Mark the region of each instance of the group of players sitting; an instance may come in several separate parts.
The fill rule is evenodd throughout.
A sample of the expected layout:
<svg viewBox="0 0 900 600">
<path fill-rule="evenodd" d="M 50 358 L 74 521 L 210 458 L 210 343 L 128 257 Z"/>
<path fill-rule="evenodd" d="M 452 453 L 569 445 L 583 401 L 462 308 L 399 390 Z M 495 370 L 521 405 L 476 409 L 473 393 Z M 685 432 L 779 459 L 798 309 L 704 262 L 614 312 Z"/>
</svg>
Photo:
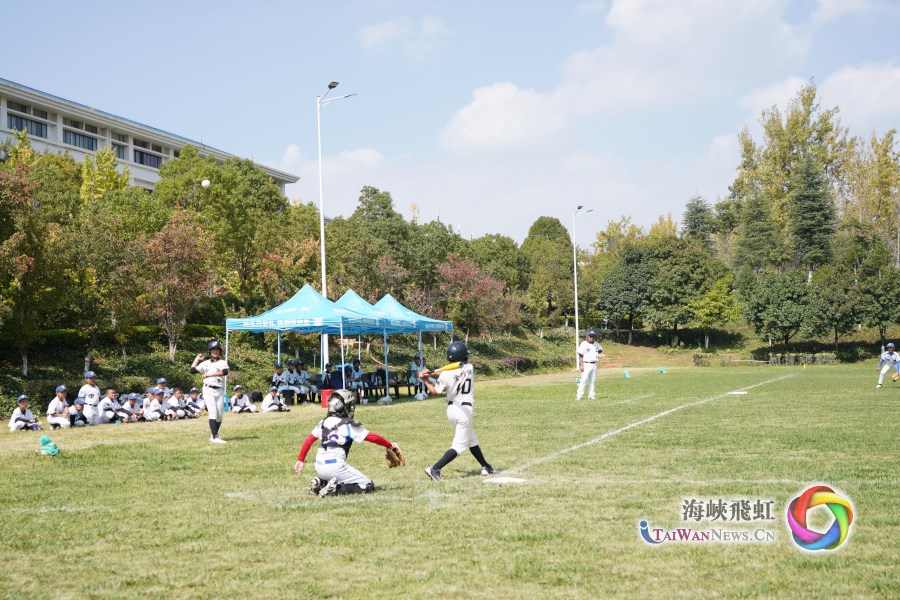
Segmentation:
<svg viewBox="0 0 900 600">
<path fill-rule="evenodd" d="M 98 425 L 198 418 L 207 407 L 197 387 L 192 387 L 186 396 L 180 386 L 169 386 L 165 378 L 159 378 L 154 386 L 141 393 L 118 394 L 114 388 L 109 388 L 103 396 L 97 386 L 95 373 L 88 371 L 85 375 L 85 384 L 79 389 L 77 397 L 71 405 L 68 400 L 68 388 L 64 385 L 58 385 L 46 412 L 47 422 L 52 429 Z M 325 373 L 314 382 L 302 361 L 288 360 L 286 371 L 282 363 L 276 363 L 268 393 L 260 399 L 260 393 L 254 398 L 245 393 L 242 384 L 234 385 L 234 395 L 230 398 L 230 411 L 236 413 L 275 412 L 289 412 L 288 403 L 317 402 L 320 389 L 354 389 L 362 398 L 368 395 L 370 382 L 365 381 L 359 359 L 354 359 L 352 364 L 332 370 L 332 365 L 327 363 Z M 41 423 L 28 407 L 30 399 L 26 393 L 17 397 L 17 406 L 9 422 L 9 431 L 28 430 L 41 430 Z M 411 385 L 422 367 L 417 358 L 410 366 Z"/>
</svg>

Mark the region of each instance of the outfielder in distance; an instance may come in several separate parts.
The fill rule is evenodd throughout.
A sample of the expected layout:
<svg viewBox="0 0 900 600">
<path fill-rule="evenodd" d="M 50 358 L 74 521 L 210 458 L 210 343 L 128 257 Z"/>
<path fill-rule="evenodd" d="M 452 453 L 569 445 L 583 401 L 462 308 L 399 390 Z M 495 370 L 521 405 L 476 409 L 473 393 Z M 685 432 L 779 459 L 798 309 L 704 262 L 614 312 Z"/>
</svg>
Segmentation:
<svg viewBox="0 0 900 600">
<path fill-rule="evenodd" d="M 882 355 L 879 365 L 880 373 L 876 389 L 881 389 L 885 375 L 892 368 L 896 368 L 896 373 L 892 377 L 895 382 L 900 378 L 900 355 L 896 352 L 894 343 L 887 343 L 885 352 Z"/>
<path fill-rule="evenodd" d="M 447 392 L 447 418 L 456 429 L 451 446 L 435 464 L 425 469 L 425 474 L 434 481 L 441 481 L 441 469 L 455 459 L 459 454 L 468 449 L 482 467 L 481 475 L 491 475 L 498 472 L 484 459 L 474 427 L 474 391 L 473 387 L 474 369 L 468 362 L 468 347 L 462 341 L 454 341 L 448 346 L 447 353 L 449 364 L 439 370 L 431 371 L 424 369 L 417 375 L 432 395 Z M 437 381 L 433 383 L 429 376 L 437 376 Z"/>
<path fill-rule="evenodd" d="M 328 413 L 325 419 L 319 422 L 303 444 L 293 469 L 299 476 L 303 471 L 307 454 L 315 440 L 322 440 L 316 455 L 315 464 L 316 476 L 310 481 L 309 492 L 322 497 L 337 495 L 375 492 L 374 482 L 361 472 L 347 463 L 347 456 L 354 441 L 359 442 L 367 441 L 386 448 L 385 457 L 389 468 L 405 466 L 405 458 L 397 445 L 377 434 L 367 431 L 360 423 L 353 420 L 356 403 L 354 394 L 347 390 L 339 389 L 334 392 L 328 402 Z"/>
<path fill-rule="evenodd" d="M 203 398 L 208 414 L 211 434 L 210 442 L 222 444 L 226 442 L 219 437 L 219 433 L 224 413 L 225 378 L 230 370 L 228 364 L 222 357 L 222 347 L 219 341 L 215 340 L 208 344 L 209 358 L 201 354 L 196 356 L 190 368 L 192 374 L 201 373 L 203 377 Z"/>
<path fill-rule="evenodd" d="M 587 339 L 580 344 L 577 351 L 579 358 L 579 368 L 582 373 L 577 391 L 576 400 L 583 400 L 585 387 L 589 379 L 589 386 L 588 397 L 591 401 L 595 399 L 595 382 L 597 363 L 600 355 L 603 351 L 602 347 L 596 341 L 596 334 L 594 330 L 588 330 L 586 337 Z"/>
</svg>

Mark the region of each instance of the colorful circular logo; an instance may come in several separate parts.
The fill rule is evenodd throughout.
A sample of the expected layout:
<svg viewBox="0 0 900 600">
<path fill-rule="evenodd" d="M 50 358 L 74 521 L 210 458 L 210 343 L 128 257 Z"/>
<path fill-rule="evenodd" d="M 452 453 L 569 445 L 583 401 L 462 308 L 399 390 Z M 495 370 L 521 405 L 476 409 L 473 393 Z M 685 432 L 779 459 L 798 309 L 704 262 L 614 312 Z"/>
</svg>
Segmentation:
<svg viewBox="0 0 900 600">
<path fill-rule="evenodd" d="M 853 520 L 853 510 L 848 500 L 838 495 L 828 486 L 812 486 L 790 502 L 787 511 L 787 520 L 792 533 L 793 539 L 797 545 L 806 550 L 829 550 L 836 549 L 844 543 L 849 534 L 849 527 Z M 807 512 L 812 508 L 823 504 L 828 507 L 835 519 L 828 530 L 824 534 L 812 530 L 807 527 Z"/>
</svg>

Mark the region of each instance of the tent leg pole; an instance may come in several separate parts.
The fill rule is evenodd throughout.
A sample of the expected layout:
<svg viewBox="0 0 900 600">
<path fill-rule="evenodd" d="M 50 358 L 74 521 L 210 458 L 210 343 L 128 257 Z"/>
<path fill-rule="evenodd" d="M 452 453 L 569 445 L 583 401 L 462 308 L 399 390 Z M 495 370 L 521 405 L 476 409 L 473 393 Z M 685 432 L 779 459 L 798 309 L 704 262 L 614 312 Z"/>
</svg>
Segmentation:
<svg viewBox="0 0 900 600">
<path fill-rule="evenodd" d="M 281 332 L 277 332 L 277 363 L 281 363 Z"/>
<path fill-rule="evenodd" d="M 343 323 L 343 319 L 341 319 L 340 326 L 340 336 L 341 358 L 341 373 L 343 389 L 346 389 L 345 371 L 344 364 L 345 359 L 344 356 L 344 348 Z"/>
<path fill-rule="evenodd" d="M 384 356 L 385 394 L 386 398 L 390 399 L 389 388 L 389 378 L 388 355 L 388 349 L 386 329 L 383 329 Z"/>
<path fill-rule="evenodd" d="M 226 363 L 227 362 L 229 353 L 229 332 L 226 328 L 225 358 Z M 224 384 L 225 392 L 227 395 L 228 383 L 228 377 L 226 373 L 224 380 Z"/>
</svg>

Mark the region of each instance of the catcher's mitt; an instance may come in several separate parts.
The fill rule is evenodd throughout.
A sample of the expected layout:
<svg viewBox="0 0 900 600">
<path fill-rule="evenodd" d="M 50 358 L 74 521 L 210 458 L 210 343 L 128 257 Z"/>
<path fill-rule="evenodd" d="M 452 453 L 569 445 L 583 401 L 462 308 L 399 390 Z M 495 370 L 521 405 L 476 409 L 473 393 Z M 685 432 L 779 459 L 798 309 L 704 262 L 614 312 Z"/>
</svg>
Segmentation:
<svg viewBox="0 0 900 600">
<path fill-rule="evenodd" d="M 386 449 L 385 458 L 388 468 L 402 467 L 406 465 L 405 458 L 400 448 L 395 443 L 391 447 Z"/>
<path fill-rule="evenodd" d="M 892 376 L 892 380 L 895 382 L 900 381 L 900 373 L 896 373 L 896 371 Z"/>
</svg>

